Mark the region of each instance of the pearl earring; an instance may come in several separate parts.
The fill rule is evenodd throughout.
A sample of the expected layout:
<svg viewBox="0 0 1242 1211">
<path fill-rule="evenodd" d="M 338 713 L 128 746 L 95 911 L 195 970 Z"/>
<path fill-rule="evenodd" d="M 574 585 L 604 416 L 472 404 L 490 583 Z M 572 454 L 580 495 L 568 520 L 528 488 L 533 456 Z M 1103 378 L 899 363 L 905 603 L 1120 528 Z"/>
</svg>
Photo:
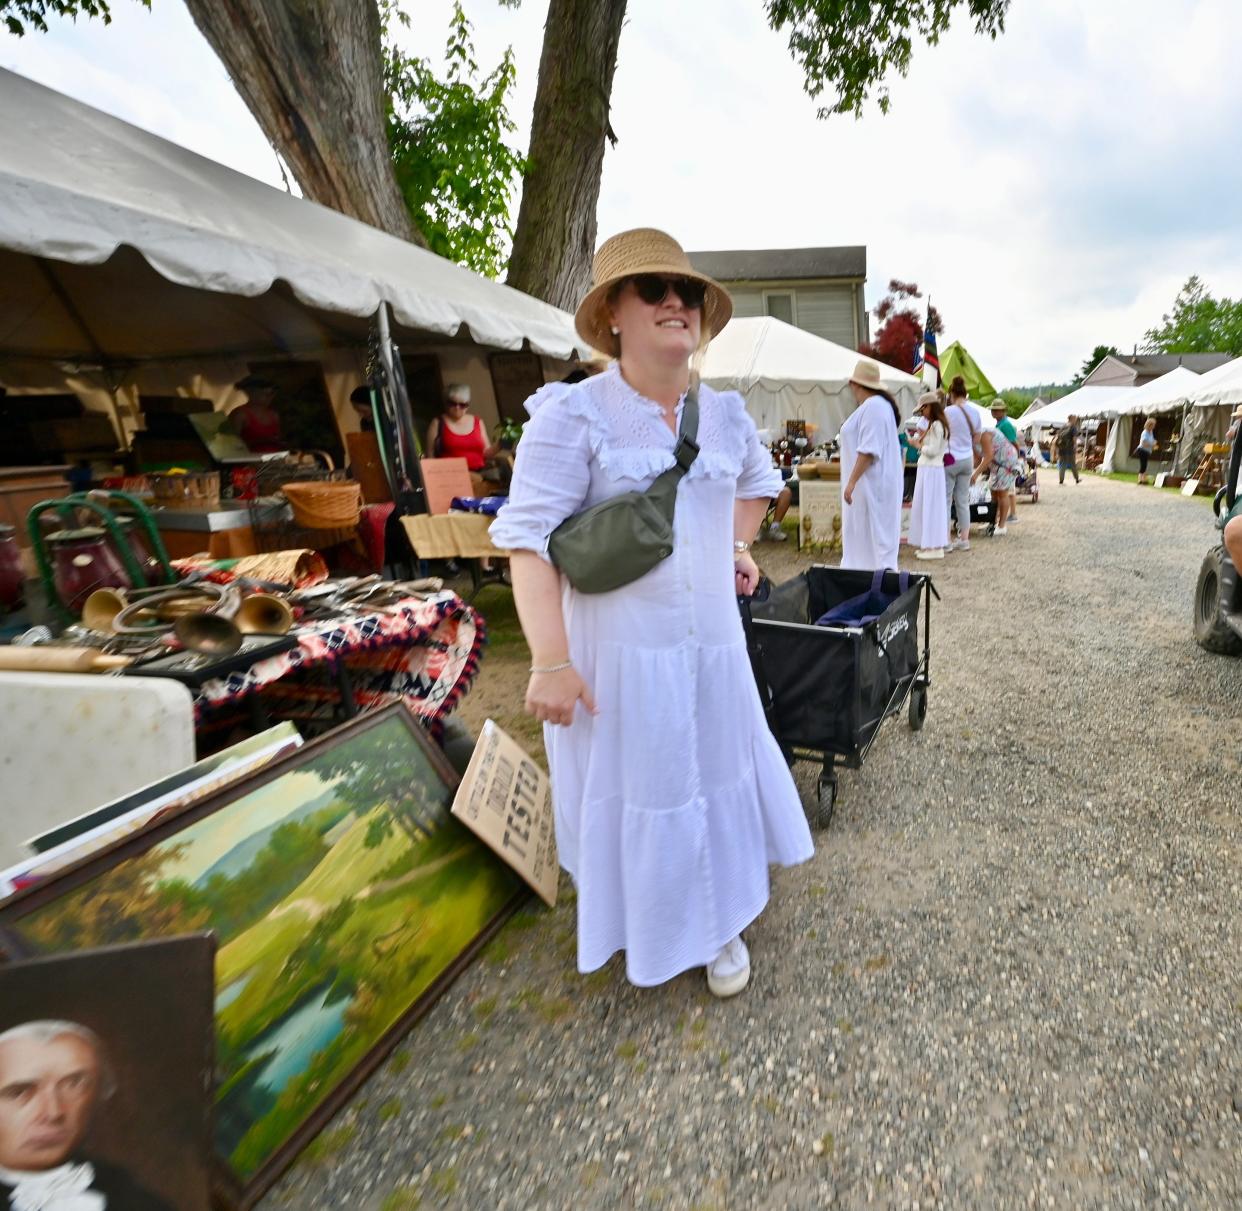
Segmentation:
<svg viewBox="0 0 1242 1211">
<path fill-rule="evenodd" d="M 619 335 L 620 331 L 618 327 L 612 326 L 610 329 L 611 334 L 615 336 Z"/>
</svg>

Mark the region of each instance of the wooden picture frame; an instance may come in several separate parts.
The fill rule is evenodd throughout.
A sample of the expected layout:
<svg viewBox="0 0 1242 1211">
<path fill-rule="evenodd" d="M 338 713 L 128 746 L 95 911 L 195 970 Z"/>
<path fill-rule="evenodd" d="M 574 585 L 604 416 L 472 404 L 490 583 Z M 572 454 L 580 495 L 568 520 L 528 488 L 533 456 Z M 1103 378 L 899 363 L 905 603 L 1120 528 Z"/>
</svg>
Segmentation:
<svg viewBox="0 0 1242 1211">
<path fill-rule="evenodd" d="M 77 1117 L 74 1142 L 61 1144 L 64 1154 L 39 1158 L 46 1168 L 89 1156 L 94 1172 L 89 1190 L 107 1196 L 107 1206 L 157 1206 L 187 1211 L 209 1211 L 212 1181 L 211 1092 L 214 1039 L 212 999 L 215 940 L 209 933 L 59 954 L 0 967 L 0 1033 L 29 1031 L 26 1042 L 45 1063 L 90 1062 L 91 1053 L 98 1066 L 85 1111 Z M 47 1034 L 48 1023 L 67 1024 L 68 1048 Z M 9 1206 L 9 1186 L 0 1178 L 0 1206 Z M 9 1078 L 0 1070 L 0 1085 Z M 74 1048 L 74 1039 L 88 1044 Z"/>
<path fill-rule="evenodd" d="M 217 1095 L 216 1156 L 220 1199 L 227 1207 L 249 1209 L 451 983 L 529 892 L 520 878 L 450 814 L 459 778 L 409 710 L 401 703 L 359 717 L 231 785 L 0 904 L 0 946 L 15 959 L 110 943 L 89 930 L 125 931 L 131 941 L 207 928 L 219 934 L 216 970 Z M 100 897 L 112 897 L 109 913 L 99 914 Z M 317 1040 L 307 1052 L 308 1028 Z M 299 1041 L 283 1048 L 285 1033 Z"/>
<path fill-rule="evenodd" d="M 526 400 L 546 384 L 541 359 L 538 354 L 531 352 L 496 352 L 489 355 L 488 363 L 499 417 L 501 421 L 510 420 L 523 424 L 528 418 L 524 405 Z"/>
</svg>

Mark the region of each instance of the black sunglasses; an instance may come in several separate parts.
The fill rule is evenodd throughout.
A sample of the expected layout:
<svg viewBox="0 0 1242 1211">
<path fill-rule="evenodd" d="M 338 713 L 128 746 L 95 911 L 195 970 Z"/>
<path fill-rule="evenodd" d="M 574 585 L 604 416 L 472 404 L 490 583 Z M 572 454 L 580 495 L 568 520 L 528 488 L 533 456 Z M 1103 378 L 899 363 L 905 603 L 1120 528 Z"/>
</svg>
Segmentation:
<svg viewBox="0 0 1242 1211">
<path fill-rule="evenodd" d="M 703 283 L 694 279 L 679 277 L 665 277 L 655 274 L 641 274 L 630 278 L 640 299 L 648 305 L 658 305 L 664 301 L 670 288 L 676 293 L 685 307 L 692 310 L 701 308 L 705 300 L 706 287 Z"/>
</svg>

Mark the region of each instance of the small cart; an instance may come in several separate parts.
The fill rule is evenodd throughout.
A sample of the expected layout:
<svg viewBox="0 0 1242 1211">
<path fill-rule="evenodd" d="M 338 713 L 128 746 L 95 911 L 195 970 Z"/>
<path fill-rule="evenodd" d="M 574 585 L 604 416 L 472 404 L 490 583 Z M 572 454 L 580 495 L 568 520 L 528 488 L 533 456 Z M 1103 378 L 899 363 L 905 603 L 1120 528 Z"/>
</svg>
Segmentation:
<svg viewBox="0 0 1242 1211">
<path fill-rule="evenodd" d="M 868 592 L 873 582 L 873 573 L 816 565 L 775 588 L 765 581 L 753 599 L 738 599 L 752 666 L 768 723 L 788 762 L 811 760 L 823 762 L 817 786 L 816 826 L 826 827 L 831 820 L 838 792 L 837 767 L 860 768 L 883 721 L 907 708 L 910 728 L 922 729 L 929 699 L 930 597 L 936 594 L 930 576 L 886 571 L 879 588 L 892 599 L 880 615 L 858 625 L 818 625 L 814 622 L 832 608 Z M 920 604 L 924 604 L 922 652 L 919 648 Z"/>
</svg>

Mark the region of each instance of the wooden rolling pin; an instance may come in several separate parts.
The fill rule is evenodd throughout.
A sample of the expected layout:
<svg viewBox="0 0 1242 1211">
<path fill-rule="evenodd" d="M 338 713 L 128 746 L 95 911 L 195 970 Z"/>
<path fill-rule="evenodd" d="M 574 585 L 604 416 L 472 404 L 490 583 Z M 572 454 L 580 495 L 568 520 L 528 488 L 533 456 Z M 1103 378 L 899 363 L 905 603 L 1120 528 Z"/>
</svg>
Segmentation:
<svg viewBox="0 0 1242 1211">
<path fill-rule="evenodd" d="M 85 673 L 107 672 L 128 666 L 132 658 L 122 655 L 107 654 L 91 648 L 43 646 L 0 646 L 0 671 L 19 671 Z"/>
</svg>

